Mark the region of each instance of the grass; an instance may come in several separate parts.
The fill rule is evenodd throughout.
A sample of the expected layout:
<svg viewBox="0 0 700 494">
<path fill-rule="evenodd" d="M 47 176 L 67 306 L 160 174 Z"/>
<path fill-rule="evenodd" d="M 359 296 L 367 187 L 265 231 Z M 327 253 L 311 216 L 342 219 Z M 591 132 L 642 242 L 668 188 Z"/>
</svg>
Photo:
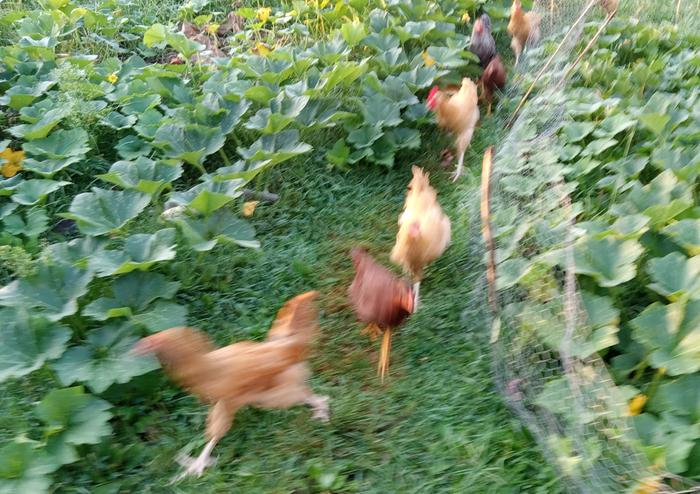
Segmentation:
<svg viewBox="0 0 700 494">
<path fill-rule="evenodd" d="M 471 282 L 481 254 L 471 248 L 470 236 L 478 233 L 478 216 L 472 205 L 482 152 L 494 140 L 502 116 L 484 121 L 466 158 L 467 176 L 456 186 L 449 181 L 449 172 L 435 164 L 446 138 L 432 127 L 422 134 L 426 147 L 413 156 L 404 156 L 391 171 L 369 166 L 346 173 L 327 169 L 321 161 L 310 158 L 273 168 L 260 182 L 282 197 L 276 204 L 260 204 L 252 218 L 263 246 L 260 252 L 225 245 L 201 256 L 181 248 L 174 268 L 182 285 L 179 298 L 190 309 L 189 323 L 207 331 L 221 345 L 244 339 L 262 339 L 282 302 L 305 290 L 321 290 L 321 331 L 312 356 L 312 386 L 317 393 L 330 395 L 331 423 L 316 423 L 305 406 L 279 411 L 244 409 L 237 415 L 232 429 L 214 451 L 219 463 L 200 478 L 167 485 L 178 469 L 172 458 L 183 448 L 201 449 L 207 410 L 157 371 L 110 389 L 102 396 L 114 405 L 113 437 L 99 445 L 80 448 L 82 460 L 62 468 L 55 476 L 55 492 L 108 494 L 117 492 L 160 493 L 236 492 L 263 493 L 359 492 L 366 493 L 555 493 L 561 491 L 554 470 L 547 465 L 530 436 L 504 406 L 493 385 L 490 372 L 490 348 L 485 324 L 470 310 L 486 299 L 473 300 Z M 364 244 L 385 266 L 396 235 L 396 223 L 414 162 L 429 169 L 442 204 L 453 223 L 453 245 L 430 269 L 421 289 L 422 306 L 394 338 L 390 372 L 383 385 L 375 375 L 379 344 L 361 336 L 345 296 L 353 274 L 348 252 L 353 245 Z M 44 396 L 56 379 L 46 370 L 4 386 L 0 395 L 0 438 L 10 439 L 10 431 L 35 428 L 33 397 Z M 134 8 L 156 12 L 159 20 L 175 17 L 172 1 L 156 6 L 151 0 L 134 2 Z M 138 231 L 152 231 L 156 225 L 134 225 Z"/>
<path fill-rule="evenodd" d="M 427 135 L 428 148 L 388 171 L 374 167 L 345 173 L 328 169 L 309 160 L 273 169 L 263 182 L 282 197 L 275 205 L 259 204 L 253 219 L 264 248 L 259 252 L 223 246 L 204 256 L 192 257 L 180 251 L 181 300 L 190 306 L 190 323 L 206 330 L 222 345 L 234 340 L 262 338 L 283 301 L 309 288 L 321 290 L 321 331 L 311 362 L 314 372 L 311 384 L 317 393 L 330 395 L 332 416 L 328 426 L 312 420 L 305 406 L 279 411 L 244 409 L 236 417 L 233 428 L 215 450 L 219 463 L 202 477 L 170 486 L 166 484 L 178 469 L 172 458 L 184 447 L 201 448 L 206 409 L 174 386 L 158 371 L 107 392 L 105 398 L 116 404 L 113 439 L 107 445 L 85 450 L 86 458 L 61 470 L 59 492 L 253 492 L 257 493 L 356 492 L 472 492 L 557 492 L 556 479 L 528 435 L 504 407 L 490 379 L 490 349 L 484 324 L 464 310 L 478 302 L 470 299 L 470 278 L 478 262 L 468 245 L 479 217 L 466 206 L 475 193 L 473 175 L 456 185 L 449 182 L 449 171 L 434 166 L 442 136 Z M 428 167 L 444 208 L 453 223 L 453 245 L 430 269 L 422 288 L 422 306 L 395 337 L 390 372 L 383 386 L 375 375 L 379 344 L 362 336 L 344 295 L 353 275 L 348 250 L 357 243 L 365 244 L 386 266 L 412 162 Z M 476 174 L 486 139 L 496 121 L 485 122 L 467 159 Z"/>
</svg>

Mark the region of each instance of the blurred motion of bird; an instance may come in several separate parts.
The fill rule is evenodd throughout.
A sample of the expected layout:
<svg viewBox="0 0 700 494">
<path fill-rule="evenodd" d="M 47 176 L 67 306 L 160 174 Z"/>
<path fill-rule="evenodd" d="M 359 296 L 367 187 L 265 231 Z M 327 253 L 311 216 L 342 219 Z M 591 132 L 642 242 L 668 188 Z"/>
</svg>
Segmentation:
<svg viewBox="0 0 700 494">
<path fill-rule="evenodd" d="M 382 382 L 389 366 L 392 331 L 400 325 L 414 310 L 414 296 L 410 283 L 400 279 L 386 268 L 378 264 L 363 248 L 352 248 L 351 255 L 356 273 L 353 281 L 348 291 L 350 300 L 358 320 L 368 325 L 362 332 L 374 337 L 383 332 L 378 369 Z"/>
<path fill-rule="evenodd" d="M 288 301 L 279 312 L 264 342 L 245 341 L 219 348 L 214 346 L 205 333 L 186 327 L 171 328 L 139 340 L 132 351 L 138 354 L 153 352 L 164 367 L 166 373 L 177 383 L 210 407 L 206 428 L 207 444 L 197 459 L 179 455 L 177 461 L 186 469 L 173 480 L 177 481 L 190 474 L 201 475 L 204 469 L 216 461 L 210 457 L 215 444 L 230 430 L 236 411 L 247 405 L 263 408 L 286 408 L 298 404 L 306 404 L 312 406 L 314 419 L 328 420 L 327 397 L 315 395 L 306 382 L 310 373 L 306 361 L 310 342 L 317 329 L 317 310 L 314 304 L 317 292 L 307 292 Z"/>
<path fill-rule="evenodd" d="M 535 43 L 540 39 L 540 30 L 539 26 L 541 18 L 536 12 L 524 12 L 522 7 L 521 0 L 514 0 L 511 9 L 511 14 L 507 30 L 512 37 L 511 46 L 514 52 L 516 66 L 520 57 L 528 42 Z"/>
<path fill-rule="evenodd" d="M 451 224 L 449 219 L 444 213 L 437 199 L 437 193 L 429 182 L 429 175 L 417 166 L 412 166 L 413 177 L 409 183 L 406 195 L 404 210 L 399 217 L 399 229 L 390 258 L 392 262 L 401 266 L 406 273 L 410 274 L 414 282 L 413 288 L 414 294 L 414 310 L 417 310 L 420 285 L 426 266 L 442 255 L 451 241 Z"/>
<path fill-rule="evenodd" d="M 485 68 L 491 60 L 496 54 L 496 45 L 492 33 L 491 19 L 485 12 L 480 18 L 475 21 L 472 31 L 470 42 L 470 50 L 478 56 L 482 68 Z"/>
</svg>

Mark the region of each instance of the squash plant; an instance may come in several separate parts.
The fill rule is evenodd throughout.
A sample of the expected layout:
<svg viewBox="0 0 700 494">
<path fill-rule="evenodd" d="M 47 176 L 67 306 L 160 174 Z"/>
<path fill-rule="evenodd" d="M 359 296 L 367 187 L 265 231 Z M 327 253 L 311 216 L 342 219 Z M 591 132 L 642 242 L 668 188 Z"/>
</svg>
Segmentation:
<svg viewBox="0 0 700 494">
<path fill-rule="evenodd" d="M 84 445 L 97 444 L 110 434 L 111 405 L 98 396 L 156 367 L 154 359 L 137 359 L 124 355 L 138 336 L 187 323 L 188 307 L 182 303 L 172 263 L 183 251 L 207 252 L 224 244 L 260 248 L 253 227 L 232 208 L 248 183 L 270 168 L 312 153 L 334 166 L 345 167 L 363 161 L 391 167 L 403 151 L 421 146 L 420 127 L 432 120 L 420 99 L 424 90 L 448 72 L 478 74 L 476 59 L 466 49 L 469 26 L 460 20 L 466 12 L 473 17 L 485 1 L 462 0 L 438 3 L 415 0 L 328 2 L 292 2 L 292 10 L 280 7 L 256 9 L 244 6 L 235 12 L 242 28 L 216 40 L 227 57 L 208 56 L 205 39 L 189 39 L 170 18 L 139 10 L 137 3 L 106 1 L 88 9 L 71 0 L 48 0 L 29 10 L 4 11 L 0 18 L 0 31 L 9 38 L 0 49 L 0 110 L 7 125 L 0 139 L 0 245 L 21 254 L 0 289 L 0 382 L 40 373 L 49 390 L 34 409 L 39 426 L 32 431 L 13 431 L 17 438 L 0 450 L 0 492 L 41 492 L 51 489 L 50 475 L 63 465 L 77 461 Z M 206 0 L 185 3 L 176 15 L 201 27 L 211 41 L 223 19 Z M 314 149 L 307 141 L 321 129 L 333 138 Z M 166 204 L 176 206 L 177 214 L 162 214 Z M 496 2 L 501 15 L 507 2 Z"/>
<path fill-rule="evenodd" d="M 499 244 L 498 287 L 510 301 L 504 308 L 505 317 L 517 328 L 517 342 L 542 346 L 558 352 L 561 348 L 565 322 L 560 271 L 567 266 L 563 248 L 570 214 L 577 219 L 573 232 L 575 266 L 581 304 L 588 320 L 579 322 L 579 336 L 571 345 L 571 355 L 581 359 L 600 353 L 618 384 L 611 402 L 586 410 L 583 417 L 564 404 L 570 390 L 564 378 L 549 378 L 532 405 L 561 418 L 568 427 L 584 428 L 606 417 L 631 417 L 651 463 L 675 474 L 696 475 L 700 472 L 700 420 L 694 398 L 700 363 L 700 245 L 698 233 L 697 180 L 700 175 L 700 104 L 700 46 L 696 36 L 679 34 L 671 25 L 653 26 L 632 21 L 614 20 L 577 71 L 566 90 L 551 96 L 548 105 L 563 105 L 566 117 L 552 130 L 545 111 L 534 115 L 517 127 L 513 138 L 519 145 L 502 152 L 500 187 L 508 198 L 494 213 L 494 226 Z M 597 461 L 617 440 L 635 449 L 632 439 L 618 432 L 606 438 L 604 428 L 574 448 L 565 436 L 549 438 L 566 473 L 585 472 L 592 464 L 581 461 L 586 447 L 586 459 Z M 573 199 L 567 215 L 559 200 L 563 190 Z M 547 137 L 547 147 L 531 137 L 541 133 Z M 613 402 L 629 402 L 622 409 Z"/>
</svg>

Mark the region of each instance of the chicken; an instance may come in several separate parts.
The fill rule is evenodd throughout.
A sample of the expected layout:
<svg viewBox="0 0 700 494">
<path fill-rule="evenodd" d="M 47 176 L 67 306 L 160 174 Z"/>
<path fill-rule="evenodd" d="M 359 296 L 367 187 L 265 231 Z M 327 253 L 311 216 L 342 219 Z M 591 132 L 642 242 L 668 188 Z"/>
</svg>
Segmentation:
<svg viewBox="0 0 700 494">
<path fill-rule="evenodd" d="M 486 67 L 494 56 L 496 56 L 496 45 L 492 33 L 491 19 L 485 12 L 480 18 L 475 21 L 472 32 L 470 43 L 470 51 L 477 55 L 480 61 L 482 67 Z"/>
<path fill-rule="evenodd" d="M 201 475 L 204 469 L 215 462 L 210 455 L 214 447 L 230 428 L 237 410 L 247 405 L 265 408 L 284 408 L 303 403 L 312 406 L 314 419 L 328 420 L 328 397 L 315 395 L 306 383 L 309 373 L 306 361 L 310 341 L 317 329 L 317 311 L 313 302 L 318 292 L 307 292 L 290 300 L 281 308 L 264 342 L 245 341 L 216 349 L 205 334 L 192 328 L 178 327 L 169 329 L 139 340 L 132 351 L 138 354 L 154 352 L 170 377 L 201 401 L 210 405 L 206 428 L 207 444 L 197 459 L 181 456 L 176 459 L 186 469 L 174 480 L 179 480 L 189 474 Z"/>
<path fill-rule="evenodd" d="M 473 81 L 468 78 L 463 78 L 460 89 L 454 94 L 450 95 L 436 86 L 431 89 L 427 101 L 427 106 L 430 110 L 435 111 L 438 125 L 454 135 L 458 160 L 456 171 L 452 177 L 455 182 L 461 175 L 463 168 L 464 155 L 470 143 L 480 115 L 478 105 L 477 89 Z"/>
<path fill-rule="evenodd" d="M 356 274 L 348 291 L 351 302 L 358 320 L 369 325 L 362 332 L 374 337 L 383 332 L 383 336 L 378 367 L 378 373 L 383 381 L 389 366 L 389 360 L 392 331 L 400 325 L 413 311 L 413 291 L 409 283 L 400 279 L 389 270 L 375 262 L 367 252 L 360 248 L 353 248 L 351 254 Z"/>
<path fill-rule="evenodd" d="M 541 17 L 534 12 L 524 12 L 520 0 L 513 0 L 510 19 L 507 29 L 512 38 L 511 45 L 515 55 L 515 63 L 517 64 L 522 53 L 528 42 L 535 43 L 540 39 L 540 30 L 539 26 Z"/>
<path fill-rule="evenodd" d="M 482 87 L 482 97 L 488 104 L 487 115 L 490 115 L 493 98 L 494 89 L 503 89 L 506 82 L 506 69 L 501 60 L 500 56 L 496 55 L 489 63 L 485 69 L 480 79 L 480 84 Z"/>
<path fill-rule="evenodd" d="M 418 167 L 412 166 L 413 177 L 409 184 L 404 209 L 399 218 L 399 230 L 396 237 L 396 241 L 390 256 L 392 262 L 401 266 L 413 278 L 414 304 L 414 311 L 417 307 L 420 285 L 425 267 L 439 257 L 447 248 L 451 239 L 451 224 L 449 219 L 443 212 L 437 200 L 437 194 L 434 188 L 430 186 L 428 174 Z"/>
</svg>

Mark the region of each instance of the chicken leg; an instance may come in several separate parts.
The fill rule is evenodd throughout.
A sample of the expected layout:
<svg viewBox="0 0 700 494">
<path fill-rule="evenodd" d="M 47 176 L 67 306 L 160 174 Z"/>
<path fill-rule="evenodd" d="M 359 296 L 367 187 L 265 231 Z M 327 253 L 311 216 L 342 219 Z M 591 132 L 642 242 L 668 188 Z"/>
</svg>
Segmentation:
<svg viewBox="0 0 700 494">
<path fill-rule="evenodd" d="M 388 370 L 390 361 L 390 356 L 392 333 L 391 328 L 384 331 L 381 345 L 379 362 L 378 365 L 378 373 L 381 379 L 381 381 L 383 384 L 385 375 Z"/>
<path fill-rule="evenodd" d="M 201 476 L 203 472 L 206 468 L 215 464 L 217 460 L 210 455 L 217 441 L 216 439 L 211 439 L 206 445 L 198 457 L 194 458 L 184 454 L 179 454 L 176 458 L 177 463 L 184 467 L 183 471 L 172 479 L 171 484 L 175 483 L 190 475 Z"/>
<path fill-rule="evenodd" d="M 474 128 L 469 128 L 459 135 L 456 141 L 456 147 L 458 159 L 457 167 L 452 177 L 452 181 L 455 182 L 461 175 L 463 170 L 464 156 L 466 151 L 469 146 L 473 136 Z"/>
<path fill-rule="evenodd" d="M 413 301 L 413 312 L 417 311 L 419 301 L 420 281 L 418 281 L 413 284 L 413 292 L 414 296 Z"/>
</svg>

